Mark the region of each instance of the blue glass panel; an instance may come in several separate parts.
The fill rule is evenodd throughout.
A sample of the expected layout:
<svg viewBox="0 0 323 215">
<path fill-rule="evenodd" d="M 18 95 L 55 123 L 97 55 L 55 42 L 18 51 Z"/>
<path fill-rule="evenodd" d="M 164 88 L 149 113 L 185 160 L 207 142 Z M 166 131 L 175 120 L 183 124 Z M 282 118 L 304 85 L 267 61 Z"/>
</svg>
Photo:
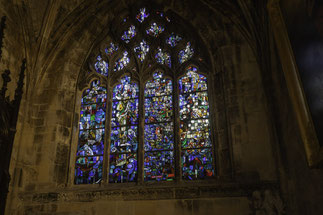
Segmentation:
<svg viewBox="0 0 323 215">
<path fill-rule="evenodd" d="M 111 42 L 109 47 L 105 49 L 105 53 L 109 56 L 111 56 L 118 50 L 118 46 Z"/>
<path fill-rule="evenodd" d="M 208 118 L 209 116 L 209 108 L 208 97 L 207 92 L 197 92 L 195 93 L 189 93 L 180 95 L 180 120 L 189 119 Z"/>
<path fill-rule="evenodd" d="M 138 59 L 142 62 L 143 62 L 146 56 L 149 51 L 149 46 L 144 39 L 141 43 L 140 41 L 140 45 L 134 48 L 134 51 L 137 55 Z"/>
<path fill-rule="evenodd" d="M 189 42 L 188 42 L 184 50 L 181 50 L 178 55 L 179 59 L 179 61 L 181 64 L 185 62 L 192 57 L 194 53 L 194 49 L 191 47 L 191 43 Z"/>
<path fill-rule="evenodd" d="M 172 118 L 173 113 L 172 100 L 172 96 L 161 96 L 159 97 L 154 97 L 146 98 L 145 101 L 145 122 L 148 123 L 154 123 L 159 122 L 170 121 Z"/>
<path fill-rule="evenodd" d="M 79 142 L 77 152 L 77 156 L 86 156 L 99 155 L 103 155 L 104 151 L 104 129 L 97 129 L 95 130 L 87 130 L 83 131 L 81 130 L 79 134 Z"/>
<path fill-rule="evenodd" d="M 182 147 L 183 148 L 195 148 L 211 146 L 210 132 L 209 121 L 208 119 L 202 119 L 204 120 L 198 119 L 200 120 L 181 121 L 180 130 L 180 139 Z"/>
<path fill-rule="evenodd" d="M 130 125 L 137 124 L 138 118 L 138 99 L 134 99 L 130 100 L 118 101 L 113 102 L 112 107 L 113 108 L 112 113 L 112 117 L 111 121 L 112 127 L 115 126 Z"/>
<path fill-rule="evenodd" d="M 171 181 L 175 178 L 174 157 L 173 152 L 171 151 L 160 151 L 158 152 L 149 152 L 145 153 L 144 168 L 144 177 L 145 181 Z"/>
<path fill-rule="evenodd" d="M 174 132 L 173 123 L 171 122 L 169 123 L 151 124 L 145 125 L 144 148 L 145 151 L 162 150 L 171 150 L 173 149 L 174 141 Z"/>
<path fill-rule="evenodd" d="M 137 151 L 138 141 L 138 135 L 137 126 L 129 126 L 125 127 L 116 127 L 112 128 L 111 135 L 111 145 L 110 150 L 111 148 L 111 153 L 122 152 L 135 152 Z"/>
<path fill-rule="evenodd" d="M 194 67 L 189 67 L 185 76 L 179 80 L 180 98 L 180 139 L 182 151 L 182 162 L 183 178 L 189 180 L 202 179 L 213 176 L 214 172 L 212 164 L 212 151 L 211 147 L 212 145 L 210 137 L 209 112 L 209 108 L 206 77 L 197 73 L 197 69 Z"/>
<path fill-rule="evenodd" d="M 149 29 L 146 30 L 146 33 L 152 36 L 156 37 L 164 31 L 164 28 L 162 26 L 158 26 L 156 23 L 152 23 Z"/>
<path fill-rule="evenodd" d="M 134 25 L 131 25 L 127 31 L 125 31 L 121 38 L 125 43 L 129 43 L 131 38 L 133 38 L 136 34 L 136 30 Z"/>
<path fill-rule="evenodd" d="M 202 179 L 208 178 L 214 176 L 214 172 L 212 164 L 212 153 L 210 147 L 209 148 L 204 149 L 182 150 L 182 173 L 183 179 L 191 180 Z"/>
<path fill-rule="evenodd" d="M 135 182 L 137 178 L 137 158 L 136 154 L 113 154 L 111 155 L 110 156 L 110 165 L 109 182 L 112 183 Z"/>
<path fill-rule="evenodd" d="M 128 53 L 126 50 L 123 54 L 123 57 L 119 59 L 115 62 L 114 71 L 116 71 L 114 72 L 119 71 L 126 67 L 130 62 L 130 58 L 128 57 Z"/>
<path fill-rule="evenodd" d="M 130 78 L 129 76 L 125 76 L 125 77 L 121 79 L 121 84 L 117 85 L 113 90 L 113 100 L 124 100 L 129 99 L 136 98 L 138 97 L 139 89 L 136 83 L 130 83 Z"/>
<path fill-rule="evenodd" d="M 97 80 L 98 81 L 93 81 L 91 84 L 91 88 L 84 91 L 83 96 L 81 100 L 82 105 L 83 104 L 98 103 L 105 103 L 106 101 L 107 96 L 106 95 L 106 89 L 102 87 L 99 86 L 100 82 Z"/>
<path fill-rule="evenodd" d="M 207 84 L 206 77 L 197 73 L 197 69 L 194 67 L 189 67 L 187 71 L 188 71 L 186 75 L 179 80 L 179 85 L 180 93 L 186 93 L 198 91 L 206 91 L 207 89 Z"/>
<path fill-rule="evenodd" d="M 146 8 L 141 8 L 139 13 L 136 17 L 137 20 L 141 23 L 150 15 L 148 14 L 150 13 L 146 12 Z"/>
<path fill-rule="evenodd" d="M 75 166 L 75 184 L 92 184 L 99 183 L 102 179 L 102 172 L 103 156 L 96 156 L 92 157 L 81 157 L 77 158 Z"/>
<path fill-rule="evenodd" d="M 108 76 L 108 63 L 102 59 L 103 58 L 99 55 L 97 58 L 97 63 L 96 61 L 95 66 L 96 72 L 105 76 Z"/>
<path fill-rule="evenodd" d="M 171 47 L 175 47 L 182 39 L 181 37 L 173 33 L 166 39 L 166 43 L 170 45 Z"/>
<path fill-rule="evenodd" d="M 98 104 L 82 105 L 81 108 L 80 117 L 80 121 L 79 126 L 80 124 L 80 130 L 87 129 L 99 128 L 103 128 L 105 125 L 105 118 L 106 104 L 104 103 L 100 103 L 102 104 Z"/>
<path fill-rule="evenodd" d="M 153 80 L 147 82 L 146 84 L 145 93 L 145 97 L 150 97 L 159 96 L 168 95 L 172 94 L 172 82 L 170 79 L 164 78 L 163 79 L 163 75 L 161 72 L 157 72 L 153 74 Z"/>
<path fill-rule="evenodd" d="M 164 52 L 159 48 L 158 47 L 158 51 L 156 55 L 155 56 L 156 61 L 160 64 L 165 64 L 170 67 L 171 67 L 171 58 L 169 53 L 165 52 Z"/>
</svg>

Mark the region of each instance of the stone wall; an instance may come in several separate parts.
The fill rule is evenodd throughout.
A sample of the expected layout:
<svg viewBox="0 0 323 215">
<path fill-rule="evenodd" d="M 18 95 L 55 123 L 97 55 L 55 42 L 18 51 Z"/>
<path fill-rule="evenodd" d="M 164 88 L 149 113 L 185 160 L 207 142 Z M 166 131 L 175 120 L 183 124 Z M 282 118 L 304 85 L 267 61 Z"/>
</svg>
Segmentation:
<svg viewBox="0 0 323 215">
<path fill-rule="evenodd" d="M 210 84 L 216 91 L 216 102 L 217 142 L 223 160 L 219 161 L 225 170 L 219 174 L 224 177 L 211 182 L 201 182 L 197 184 L 171 184 L 166 187 L 126 186 L 111 186 L 107 184 L 84 186 L 75 186 L 71 180 L 71 148 L 77 144 L 74 139 L 78 122 L 78 110 L 77 101 L 80 97 L 80 91 L 77 86 L 79 76 L 90 53 L 106 33 L 106 28 L 119 11 L 128 10 L 127 5 L 146 3 L 142 1 L 43 1 L 30 1 L 0 2 L 0 12 L 7 15 L 8 19 L 1 66 L 18 72 L 22 58 L 27 57 L 26 89 L 21 107 L 11 165 L 12 180 L 7 205 L 7 214 L 138 214 L 190 214 L 194 215 L 215 214 L 249 214 L 270 213 L 270 210 L 285 211 L 284 206 L 279 197 L 282 191 L 288 202 L 286 209 L 293 214 L 313 214 L 318 202 L 308 207 L 308 213 L 298 213 L 297 204 L 305 199 L 290 198 L 296 191 L 295 186 L 301 186 L 301 181 L 292 179 L 302 177 L 300 173 L 291 161 L 297 157 L 305 157 L 299 137 L 292 133 L 297 133 L 283 79 L 277 62 L 272 61 L 274 69 L 271 74 L 258 57 L 269 54 L 260 52 L 260 45 L 267 47 L 267 44 L 259 44 L 257 33 L 262 37 L 268 32 L 261 32 L 253 19 L 255 6 L 247 1 L 232 2 L 203 0 L 199 1 L 153 1 L 163 5 L 164 10 L 171 10 L 192 25 L 207 46 L 214 72 L 214 82 Z M 288 159 L 282 150 L 296 141 L 299 146 L 288 152 Z M 322 178 L 316 170 L 316 178 L 309 178 L 307 182 L 317 182 Z M 310 198 L 310 187 L 305 187 L 299 194 L 307 193 Z M 300 160 L 299 165 L 306 169 L 306 160 Z M 289 177 L 292 182 L 286 187 L 281 188 Z M 276 56 L 275 50 L 270 50 L 269 55 Z M 265 0 L 261 6 L 265 8 Z M 291 192 L 290 197 L 285 192 Z M 271 209 L 265 207 L 269 204 Z M 266 26 L 265 22 L 260 26 Z"/>
</svg>

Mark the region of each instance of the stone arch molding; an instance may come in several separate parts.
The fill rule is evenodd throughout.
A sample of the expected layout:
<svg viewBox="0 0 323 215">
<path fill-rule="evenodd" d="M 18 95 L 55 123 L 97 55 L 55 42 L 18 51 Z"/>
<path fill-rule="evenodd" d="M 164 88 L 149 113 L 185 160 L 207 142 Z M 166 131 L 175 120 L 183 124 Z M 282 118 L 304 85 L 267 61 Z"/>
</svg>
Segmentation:
<svg viewBox="0 0 323 215">
<path fill-rule="evenodd" d="M 122 16 L 116 17 L 111 21 L 106 35 L 94 45 L 86 60 L 83 65 L 79 76 L 76 100 L 75 111 L 77 113 L 80 106 L 78 101 L 83 90 L 89 87 L 92 80 L 97 79 L 111 91 L 112 87 L 126 74 L 130 74 L 132 80 L 139 82 L 140 89 L 144 89 L 144 83 L 152 78 L 152 74 L 157 70 L 162 71 L 166 76 L 171 77 L 175 81 L 185 73 L 185 69 L 191 66 L 197 67 L 201 73 L 207 76 L 211 79 L 213 68 L 205 45 L 192 26 L 170 10 L 164 11 L 164 9 L 157 6 L 145 6 L 137 7 L 135 11 L 131 11 L 121 12 Z M 73 174 L 75 147 L 77 139 L 75 131 L 72 138 L 70 166 L 69 183 L 74 180 L 70 178 Z M 144 54 L 145 58 L 139 58 L 136 48 L 145 41 L 149 46 L 149 51 Z M 144 23 L 135 19 L 139 12 L 145 8 L 150 15 Z M 154 35 L 155 31 L 151 35 L 147 33 L 148 29 L 156 23 L 163 28 L 159 35 Z M 124 57 L 127 52 L 127 65 L 119 71 L 115 63 Z M 158 52 L 168 53 L 170 61 L 158 62 Z M 176 41 L 177 45 L 167 44 L 167 40 L 171 36 L 177 36 L 181 39 Z M 186 60 L 180 60 L 181 52 L 192 52 Z M 128 30 L 133 28 L 138 29 L 135 36 L 128 37 Z M 73 127 L 73 131 L 77 130 L 77 125 Z M 96 66 L 100 64 L 101 70 Z M 74 123 L 78 120 L 75 116 Z M 212 128 L 212 134 L 215 129 Z M 110 47 L 113 52 L 109 51 Z"/>
<path fill-rule="evenodd" d="M 114 0 L 112 1 L 83 2 L 77 8 L 73 10 L 58 28 L 54 30 L 49 39 L 54 44 L 53 48 L 48 50 L 42 68 L 37 75 L 37 80 L 33 86 L 37 93 L 31 94 L 33 101 L 36 103 L 43 99 L 50 104 L 57 104 L 53 97 L 48 96 L 48 92 L 43 89 L 50 89 L 55 92 L 60 91 L 64 93 L 68 91 L 72 94 L 69 99 L 74 101 L 74 104 L 68 106 L 68 116 L 60 115 L 61 111 L 57 111 L 57 120 L 59 121 L 63 118 L 70 121 L 64 124 L 71 124 L 76 121 L 78 117 L 72 117 L 75 110 L 74 106 L 77 104 L 77 92 L 86 87 L 81 83 L 88 83 L 90 79 L 95 77 L 86 75 L 89 70 L 89 63 L 93 57 L 92 53 L 97 53 L 100 49 L 100 44 L 105 44 L 107 34 L 113 37 L 118 33 L 112 30 L 116 21 L 116 17 L 121 17 L 120 14 L 129 14 L 134 13 L 131 8 L 138 9 L 146 5 L 153 5 L 152 8 L 165 12 L 169 11 L 178 20 L 179 24 L 184 23 L 188 23 L 184 26 L 183 33 L 187 32 L 189 28 L 195 29 L 195 33 L 190 32 L 187 34 L 199 40 L 198 44 L 209 44 L 200 47 L 202 56 L 206 56 L 203 63 L 199 63 L 199 58 L 183 64 L 184 68 L 190 63 L 194 65 L 199 64 L 201 71 L 217 71 L 218 67 L 214 62 L 218 60 L 215 54 L 219 46 L 223 46 L 225 42 L 222 34 L 218 34 L 212 30 L 224 31 L 223 26 L 223 22 L 231 22 L 223 14 L 213 11 L 202 1 L 191 3 L 186 2 L 189 6 L 185 5 L 180 1 L 174 1 L 166 2 L 162 7 L 157 1 L 145 3 L 146 2 L 129 1 L 128 4 Z M 208 23 L 209 25 L 206 30 L 200 23 Z M 62 141 L 65 143 L 70 142 L 68 138 L 64 137 Z M 66 132 L 71 139 L 71 133 Z M 198 8 L 191 5 L 200 5 Z M 157 65 L 152 65 L 152 68 L 157 67 Z M 225 171 L 230 174 L 231 170 Z M 148 68 L 147 77 L 150 72 Z M 58 104 L 60 108 L 63 104 Z M 44 116 L 45 121 L 47 116 Z"/>
</svg>

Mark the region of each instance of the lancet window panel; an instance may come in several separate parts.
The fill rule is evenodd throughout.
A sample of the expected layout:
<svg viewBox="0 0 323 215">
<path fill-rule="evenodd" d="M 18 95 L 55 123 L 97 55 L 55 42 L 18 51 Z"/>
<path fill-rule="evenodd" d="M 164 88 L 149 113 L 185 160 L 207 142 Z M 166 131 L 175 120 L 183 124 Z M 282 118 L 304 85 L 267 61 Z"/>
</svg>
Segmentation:
<svg viewBox="0 0 323 215">
<path fill-rule="evenodd" d="M 104 144 L 105 132 L 106 110 L 106 106 L 107 92 L 106 88 L 100 86 L 100 81 L 93 81 L 90 88 L 84 91 L 81 101 L 81 106 L 79 126 L 79 134 L 78 145 L 76 154 L 75 171 L 75 184 L 91 184 L 98 183 L 102 180 L 103 166 Z"/>
<path fill-rule="evenodd" d="M 205 76 L 199 74 L 196 67 L 189 67 L 186 74 L 179 80 L 179 88 L 180 94 L 179 98 L 180 106 L 180 134 L 181 150 L 182 152 L 181 157 L 182 175 L 183 179 L 193 180 L 206 178 L 214 176 L 213 159 L 211 136 L 210 130 L 209 107 L 209 102 L 207 88 L 207 81 Z"/>
<path fill-rule="evenodd" d="M 110 145 L 110 159 L 109 182 L 113 183 L 134 182 L 137 178 L 137 160 L 138 138 L 138 112 L 139 100 L 138 96 L 139 90 L 138 85 L 131 82 L 130 76 L 126 76 L 121 79 L 121 83 L 114 87 L 112 100 L 112 109 Z"/>
<path fill-rule="evenodd" d="M 175 177 L 174 147 L 174 143 L 173 102 L 173 87 L 172 82 L 169 78 L 164 78 L 162 72 L 157 72 L 153 74 L 153 79 L 147 82 L 145 88 L 145 115 L 144 152 L 145 150 L 144 159 L 144 177 L 145 181 L 172 181 Z"/>
</svg>

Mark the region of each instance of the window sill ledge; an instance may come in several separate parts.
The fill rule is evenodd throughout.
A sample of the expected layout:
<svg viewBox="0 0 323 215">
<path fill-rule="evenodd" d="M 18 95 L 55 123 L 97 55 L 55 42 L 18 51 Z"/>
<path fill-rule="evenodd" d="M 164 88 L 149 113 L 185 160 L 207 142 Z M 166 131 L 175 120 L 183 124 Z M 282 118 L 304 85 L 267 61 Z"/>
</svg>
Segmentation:
<svg viewBox="0 0 323 215">
<path fill-rule="evenodd" d="M 58 188 L 55 190 L 45 190 L 30 192 L 19 192 L 19 200 L 26 202 L 40 203 L 61 202 L 90 202 L 100 200 L 118 201 L 119 200 L 125 201 L 138 200 L 150 200 L 173 199 L 186 199 L 191 198 L 195 199 L 202 198 L 227 197 L 234 197 L 251 196 L 252 192 L 256 190 L 263 190 L 267 189 L 274 190 L 279 190 L 279 183 L 276 181 L 260 181 L 252 183 L 243 183 L 228 181 L 211 180 L 209 181 L 199 181 L 175 183 L 168 183 L 156 184 L 156 183 L 140 185 L 134 183 L 132 184 L 116 184 L 86 185 L 74 185 L 70 187 Z"/>
</svg>

